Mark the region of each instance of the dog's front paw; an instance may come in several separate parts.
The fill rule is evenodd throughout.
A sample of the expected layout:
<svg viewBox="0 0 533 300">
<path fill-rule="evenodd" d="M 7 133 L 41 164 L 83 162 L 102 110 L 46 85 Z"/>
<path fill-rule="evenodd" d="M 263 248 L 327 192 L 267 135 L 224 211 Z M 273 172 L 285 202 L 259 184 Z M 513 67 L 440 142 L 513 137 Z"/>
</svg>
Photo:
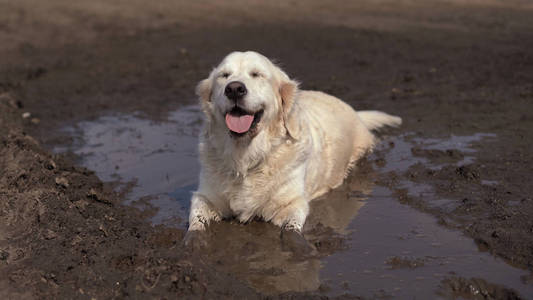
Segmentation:
<svg viewBox="0 0 533 300">
<path fill-rule="evenodd" d="M 189 230 L 186 234 L 183 240 L 183 246 L 187 249 L 192 252 L 197 252 L 207 248 L 208 246 L 208 236 L 205 230 Z"/>
<path fill-rule="evenodd" d="M 295 230 L 282 229 L 280 236 L 282 252 L 283 251 L 292 253 L 294 257 L 301 257 L 305 258 L 313 253 L 314 249 L 301 233 Z"/>
</svg>

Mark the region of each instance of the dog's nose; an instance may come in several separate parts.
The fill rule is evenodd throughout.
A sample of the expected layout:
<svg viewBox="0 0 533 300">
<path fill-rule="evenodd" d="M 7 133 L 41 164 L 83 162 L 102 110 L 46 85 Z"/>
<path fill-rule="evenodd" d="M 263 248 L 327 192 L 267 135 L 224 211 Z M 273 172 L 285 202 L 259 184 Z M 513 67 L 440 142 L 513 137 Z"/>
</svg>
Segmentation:
<svg viewBox="0 0 533 300">
<path fill-rule="evenodd" d="M 225 88 L 224 94 L 230 99 L 235 100 L 237 100 L 243 97 L 247 94 L 247 90 L 245 85 L 241 82 L 237 81 L 232 81 L 234 82 L 230 82 Z"/>
</svg>

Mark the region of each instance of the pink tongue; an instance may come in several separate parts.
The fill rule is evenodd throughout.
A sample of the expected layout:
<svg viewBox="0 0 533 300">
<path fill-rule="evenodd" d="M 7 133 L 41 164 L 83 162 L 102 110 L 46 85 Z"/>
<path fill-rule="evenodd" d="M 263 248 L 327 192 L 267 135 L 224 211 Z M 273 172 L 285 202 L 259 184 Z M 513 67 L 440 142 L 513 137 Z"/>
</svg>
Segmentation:
<svg viewBox="0 0 533 300">
<path fill-rule="evenodd" d="M 248 131 L 249 130 L 254 119 L 254 115 L 247 115 L 235 116 L 228 113 L 225 118 L 226 124 L 229 129 L 234 132 L 239 133 L 243 133 Z"/>
</svg>

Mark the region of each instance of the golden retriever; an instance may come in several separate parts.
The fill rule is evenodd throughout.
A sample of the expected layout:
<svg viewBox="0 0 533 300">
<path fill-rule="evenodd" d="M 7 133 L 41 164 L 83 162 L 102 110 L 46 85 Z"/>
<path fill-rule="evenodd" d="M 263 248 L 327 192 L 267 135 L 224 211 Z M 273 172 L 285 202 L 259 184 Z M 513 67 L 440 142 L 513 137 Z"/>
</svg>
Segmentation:
<svg viewBox="0 0 533 300">
<path fill-rule="evenodd" d="M 232 52 L 210 73 L 209 77 L 198 84 L 196 91 L 206 118 L 199 144 L 199 152 L 201 167 L 198 190 L 192 195 L 189 222 L 189 231 L 203 231 L 209 222 L 235 216 L 241 223 L 259 217 L 287 230 L 301 232 L 309 212 L 309 202 L 340 185 L 356 161 L 374 146 L 376 140 L 370 131 L 386 125 L 397 126 L 401 124 L 401 118 L 376 111 L 354 111 L 349 105 L 334 97 L 321 92 L 300 90 L 297 83 L 266 57 L 257 52 Z"/>
</svg>

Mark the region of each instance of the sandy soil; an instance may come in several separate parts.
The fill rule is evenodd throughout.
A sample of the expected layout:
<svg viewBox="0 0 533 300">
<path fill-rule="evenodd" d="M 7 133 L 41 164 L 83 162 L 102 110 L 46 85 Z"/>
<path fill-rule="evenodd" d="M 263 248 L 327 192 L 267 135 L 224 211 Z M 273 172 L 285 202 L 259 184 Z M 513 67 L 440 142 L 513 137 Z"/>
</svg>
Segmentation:
<svg viewBox="0 0 533 300">
<path fill-rule="evenodd" d="M 420 163 L 408 169 L 409 180 L 433 185 L 439 196 L 456 201 L 457 208 L 449 212 L 396 187 L 396 199 L 435 216 L 445 226 L 460 230 L 474 239 L 479 246 L 518 267 L 533 270 L 533 195 L 532 175 L 533 109 L 533 4 L 527 1 L 367 1 L 324 3 L 320 1 L 237 1 L 223 5 L 215 1 L 162 1 L 148 5 L 143 1 L 8 1 L 0 0 L 0 207 L 0 295 L 4 298 L 74 298 L 151 297 L 259 298 L 263 296 L 229 274 L 216 271 L 200 257 L 181 248 L 182 230 L 151 226 L 140 211 L 120 205 L 124 196 L 99 180 L 93 172 L 76 165 L 72 157 L 52 155 L 49 150 L 53 145 L 70 142 L 57 128 L 97 117 L 108 111 L 129 112 L 139 111 L 151 119 L 164 118 L 167 111 L 195 102 L 194 87 L 223 56 L 233 50 L 252 49 L 279 60 L 287 72 L 303 82 L 303 88 L 321 90 L 338 96 L 359 109 L 379 109 L 400 115 L 405 122 L 401 130 L 424 138 L 490 133 L 495 135 L 489 146 L 479 147 L 474 162 L 460 168 L 450 164 L 436 171 Z M 480 280 L 450 278 L 444 284 L 450 297 L 478 298 L 480 289 L 487 298 L 519 298 L 515 293 Z M 455 159 L 456 152 L 419 150 L 412 154 L 444 165 Z M 393 172 L 376 180 L 393 188 L 400 178 Z M 286 294 L 278 297 L 321 297 L 317 294 Z M 533 276 L 522 279 L 527 284 L 533 284 Z"/>
</svg>

